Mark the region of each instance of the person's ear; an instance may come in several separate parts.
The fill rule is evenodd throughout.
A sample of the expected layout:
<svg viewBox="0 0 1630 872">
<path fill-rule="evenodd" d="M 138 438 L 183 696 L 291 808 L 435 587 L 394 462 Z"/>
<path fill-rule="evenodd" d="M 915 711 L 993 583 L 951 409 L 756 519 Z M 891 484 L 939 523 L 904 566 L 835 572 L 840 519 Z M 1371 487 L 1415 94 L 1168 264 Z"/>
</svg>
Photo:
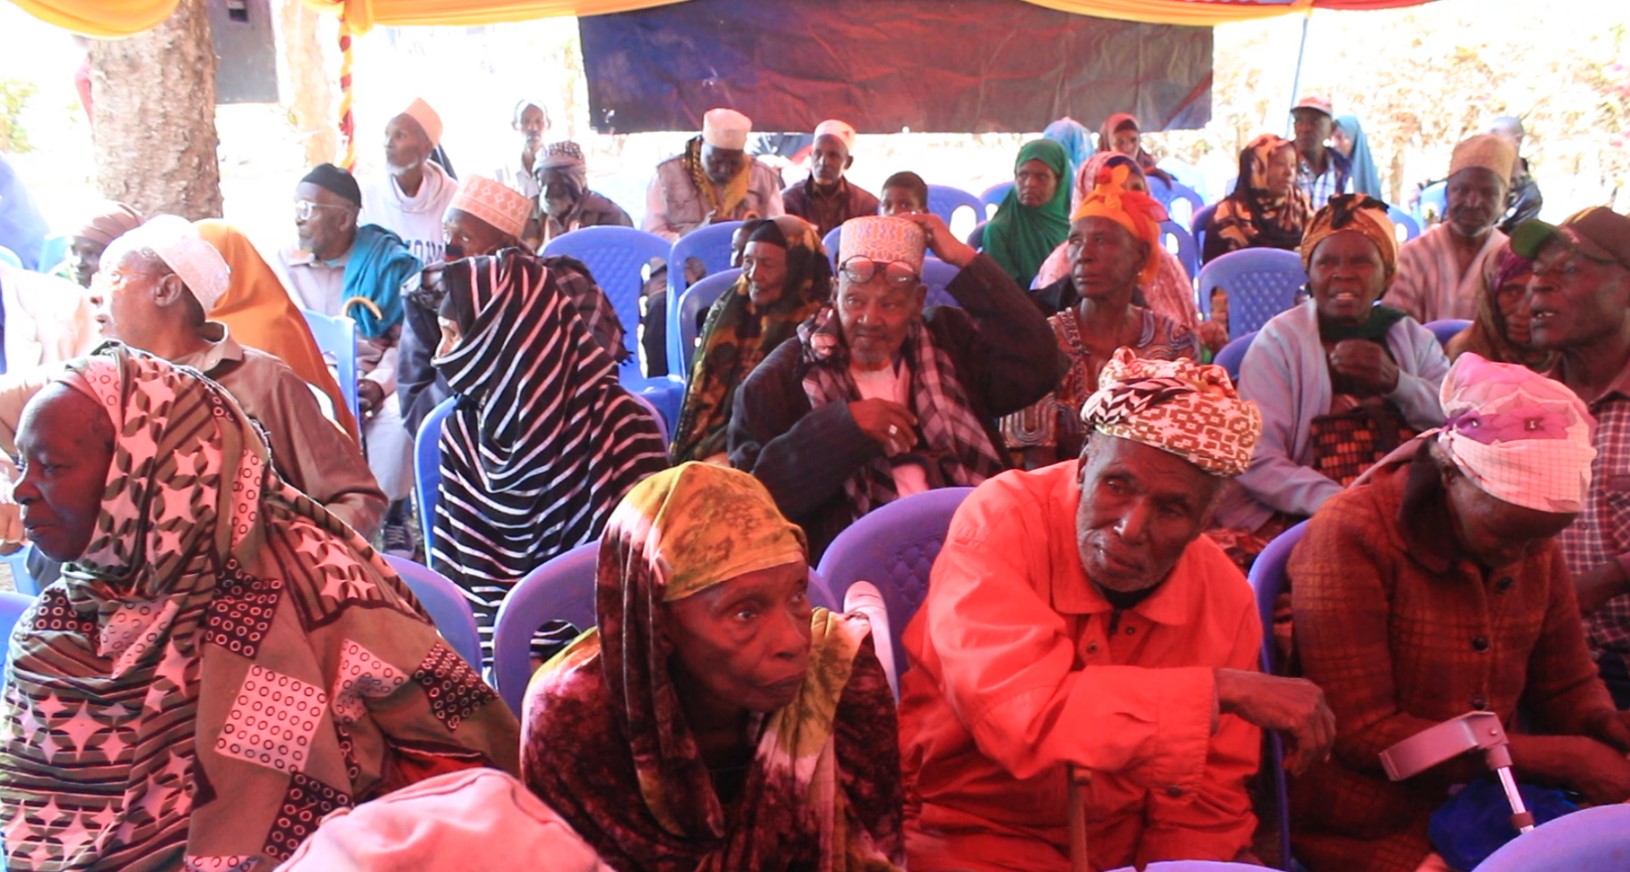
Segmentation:
<svg viewBox="0 0 1630 872">
<path fill-rule="evenodd" d="M 152 295 L 154 303 L 160 307 L 168 307 L 174 305 L 190 294 L 179 275 L 174 273 L 168 273 L 157 280 L 153 286 Z"/>
<path fill-rule="evenodd" d="M 852 155 L 851 155 L 846 158 L 844 165 L 844 169 L 847 170 L 852 167 L 854 159 Z"/>
</svg>

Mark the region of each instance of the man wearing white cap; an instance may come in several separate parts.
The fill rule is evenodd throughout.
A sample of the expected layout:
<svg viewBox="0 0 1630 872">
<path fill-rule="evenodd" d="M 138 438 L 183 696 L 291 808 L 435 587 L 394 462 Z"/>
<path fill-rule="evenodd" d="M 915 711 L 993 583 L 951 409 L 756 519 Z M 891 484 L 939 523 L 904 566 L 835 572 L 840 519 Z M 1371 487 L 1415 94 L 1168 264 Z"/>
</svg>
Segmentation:
<svg viewBox="0 0 1630 872">
<path fill-rule="evenodd" d="M 1474 319 L 1485 259 L 1496 255 L 1508 236 L 1495 228 L 1506 209 L 1509 184 L 1516 161 L 1516 152 L 1509 142 L 1496 134 L 1481 134 L 1460 142 L 1454 150 L 1446 189 L 1447 206 L 1445 220 L 1401 248 L 1397 276 L 1382 302 L 1405 312 L 1423 324 L 1438 319 Z"/>
<path fill-rule="evenodd" d="M 220 383 L 267 432 L 274 463 L 284 479 L 316 500 L 368 539 L 378 531 L 387 503 L 356 442 L 323 414 L 311 387 L 275 356 L 237 344 L 224 325 L 207 317 L 230 286 L 230 267 L 187 220 L 173 215 L 160 215 L 112 241 L 88 295 L 103 336 L 196 369 Z"/>
<path fill-rule="evenodd" d="M 430 155 L 442 138 L 442 124 L 438 114 L 422 99 L 415 99 L 404 112 L 395 116 L 387 123 L 385 131 L 385 155 L 389 176 L 374 180 L 364 188 L 360 223 L 376 224 L 398 234 L 421 263 L 429 264 L 442 260 L 443 244 L 441 222 L 443 214 L 457 192 L 458 184 Z"/>
<path fill-rule="evenodd" d="M 672 241 L 703 225 L 755 217 L 773 217 L 784 214 L 779 177 L 773 169 L 749 157 L 744 150 L 752 127 L 749 117 L 728 108 L 714 108 L 705 113 L 702 133 L 688 142 L 683 153 L 660 163 L 648 190 L 647 210 L 642 229 Z"/>
<path fill-rule="evenodd" d="M 876 196 L 850 183 L 844 176 L 853 163 L 852 150 L 856 135 L 855 129 L 845 121 L 829 119 L 816 126 L 809 160 L 812 172 L 807 180 L 788 187 L 781 193 L 787 214 L 799 216 L 816 226 L 818 234 L 822 237 L 851 218 L 878 214 L 879 201 Z"/>
<path fill-rule="evenodd" d="M 763 482 L 787 517 L 805 529 L 813 562 L 838 533 L 877 506 L 932 488 L 978 484 L 1010 465 L 995 423 L 1003 415 L 1027 407 L 1056 386 L 1062 365 L 1050 327 L 1027 295 L 993 260 L 956 239 L 939 217 L 925 214 L 859 217 L 843 224 L 838 285 L 833 301 L 772 352 L 749 374 L 736 393 L 728 431 L 731 466 L 751 472 Z M 927 290 L 921 278 L 926 248 L 960 270 L 945 289 L 959 305 L 923 307 Z"/>
</svg>

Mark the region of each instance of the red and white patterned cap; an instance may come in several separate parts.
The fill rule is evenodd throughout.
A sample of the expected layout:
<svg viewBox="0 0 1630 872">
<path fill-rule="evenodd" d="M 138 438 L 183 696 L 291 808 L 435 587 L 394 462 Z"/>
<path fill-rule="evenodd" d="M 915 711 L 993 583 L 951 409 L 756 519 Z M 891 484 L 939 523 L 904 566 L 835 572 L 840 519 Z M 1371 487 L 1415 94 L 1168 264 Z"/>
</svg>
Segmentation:
<svg viewBox="0 0 1630 872">
<path fill-rule="evenodd" d="M 840 238 L 838 263 L 842 265 L 855 256 L 881 262 L 899 261 L 909 263 L 920 274 L 925 257 L 926 234 L 918 224 L 908 219 L 894 216 L 863 216 L 844 222 Z"/>
<path fill-rule="evenodd" d="M 534 203 L 524 195 L 494 180 L 480 176 L 469 176 L 460 182 L 459 189 L 448 209 L 458 209 L 483 221 L 500 231 L 518 239 L 524 233 Z"/>
</svg>

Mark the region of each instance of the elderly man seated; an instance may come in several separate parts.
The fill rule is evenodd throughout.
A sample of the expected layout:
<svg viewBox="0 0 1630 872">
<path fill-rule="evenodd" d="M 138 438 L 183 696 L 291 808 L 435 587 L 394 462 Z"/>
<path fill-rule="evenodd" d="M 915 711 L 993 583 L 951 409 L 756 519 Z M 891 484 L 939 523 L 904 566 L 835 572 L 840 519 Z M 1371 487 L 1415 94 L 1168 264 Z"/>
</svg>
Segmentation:
<svg viewBox="0 0 1630 872">
<path fill-rule="evenodd" d="M 802 218 L 815 226 L 819 239 L 851 218 L 877 214 L 880 205 L 877 197 L 849 181 L 845 174 L 853 164 L 852 151 L 857 133 L 852 126 L 842 120 L 828 119 L 817 125 L 809 158 L 811 172 L 808 179 L 783 189 L 782 196 L 787 213 Z"/>
<path fill-rule="evenodd" d="M 1331 499 L 1314 518 L 1290 562 L 1296 650 L 1305 676 L 1323 688 L 1338 721 L 1334 755 L 1295 782 L 1291 802 L 1296 858 L 1315 872 L 1412 872 L 1432 853 L 1427 820 L 1449 796 L 1449 785 L 1488 775 L 1479 759 L 1462 759 L 1395 784 L 1383 772 L 1378 753 L 1435 724 L 1473 710 L 1495 711 L 1507 728 L 1518 778 L 1575 789 L 1593 804 L 1630 799 L 1630 729 L 1599 680 L 1585 644 L 1573 587 L 1556 537 L 1583 508 L 1592 473 L 1591 416 L 1573 391 L 1521 366 L 1492 363 L 1470 352 L 1458 360 L 1442 386 L 1447 425 L 1402 447 L 1355 486 Z M 1517 732 L 1519 704 L 1535 730 Z"/>
<path fill-rule="evenodd" d="M 928 213 L 897 217 L 869 216 L 844 223 L 840 246 L 839 283 L 833 306 L 824 307 L 762 361 L 737 391 L 728 431 L 731 464 L 763 480 L 785 515 L 806 529 L 813 563 L 841 530 L 879 505 L 935 487 L 977 484 L 1007 467 L 996 419 L 1033 403 L 1056 385 L 1062 367 L 1051 331 L 1038 309 L 994 261 L 954 238 L 942 220 Z M 925 245 L 960 271 L 946 289 L 962 306 L 924 308 L 926 288 L 921 279 Z"/>
<path fill-rule="evenodd" d="M 1109 869 L 1167 859 L 1246 859 L 1256 822 L 1244 783 L 1258 768 L 1259 727 L 1291 731 L 1293 769 L 1323 756 L 1334 736 L 1334 720 L 1313 683 L 1257 673 L 1262 634 L 1251 589 L 1223 552 L 1201 533 L 1227 479 L 1245 469 L 1261 427 L 1256 406 L 1239 400 L 1220 367 L 1139 359 L 1121 348 L 1103 370 L 1099 388 L 1080 413 L 1090 432 L 1081 457 L 1032 472 L 1011 472 L 981 486 L 959 507 L 933 571 L 926 600 L 904 635 L 911 666 L 901 677 L 901 762 L 907 784 L 907 852 L 911 870 L 1026 870 Z M 1070 826 L 1084 826 L 1090 857 L 1070 857 Z M 1067 793 L 1075 788 L 1083 797 L 1085 822 L 1067 820 Z"/>
<path fill-rule="evenodd" d="M 388 174 L 374 179 L 363 192 L 361 203 L 362 223 L 379 225 L 400 237 L 415 257 L 426 264 L 442 260 L 441 216 L 456 193 L 459 183 L 431 157 L 441 139 L 442 122 L 438 114 L 422 99 L 415 99 L 409 107 L 388 122 L 385 129 L 385 158 Z"/>
<path fill-rule="evenodd" d="M 584 155 L 579 145 L 569 140 L 547 144 L 538 156 L 534 173 L 537 203 L 541 217 L 540 237 L 537 245 L 539 249 L 557 236 L 585 227 L 600 226 L 632 226 L 633 222 L 628 213 L 606 196 L 589 189 Z"/>
<path fill-rule="evenodd" d="M 659 163 L 648 190 L 643 229 L 671 241 L 707 224 L 758 217 L 767 218 L 784 214 L 779 175 L 773 168 L 750 157 L 745 150 L 752 126 L 749 117 L 728 108 L 715 108 L 705 113 L 702 133 L 688 141 L 683 153 Z"/>
<path fill-rule="evenodd" d="M 1510 142 L 1496 134 L 1480 134 L 1458 144 L 1454 150 L 1446 188 L 1447 212 L 1444 221 L 1403 246 L 1400 254 L 1397 277 L 1385 299 L 1386 304 L 1403 311 L 1422 323 L 1442 319 L 1473 319 L 1485 260 L 1496 255 L 1506 235 L 1495 228 L 1506 211 L 1507 193 L 1517 156 Z"/>
</svg>

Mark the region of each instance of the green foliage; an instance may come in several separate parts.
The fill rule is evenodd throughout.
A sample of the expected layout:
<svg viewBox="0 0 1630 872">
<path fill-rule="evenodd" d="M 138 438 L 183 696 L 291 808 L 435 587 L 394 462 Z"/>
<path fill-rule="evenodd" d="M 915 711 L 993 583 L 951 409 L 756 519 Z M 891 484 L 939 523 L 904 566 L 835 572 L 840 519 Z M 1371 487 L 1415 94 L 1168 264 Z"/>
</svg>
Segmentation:
<svg viewBox="0 0 1630 872">
<path fill-rule="evenodd" d="M 25 153 L 33 149 L 21 120 L 24 108 L 37 89 L 33 83 L 14 79 L 0 80 L 0 152 L 15 153 Z"/>
</svg>

